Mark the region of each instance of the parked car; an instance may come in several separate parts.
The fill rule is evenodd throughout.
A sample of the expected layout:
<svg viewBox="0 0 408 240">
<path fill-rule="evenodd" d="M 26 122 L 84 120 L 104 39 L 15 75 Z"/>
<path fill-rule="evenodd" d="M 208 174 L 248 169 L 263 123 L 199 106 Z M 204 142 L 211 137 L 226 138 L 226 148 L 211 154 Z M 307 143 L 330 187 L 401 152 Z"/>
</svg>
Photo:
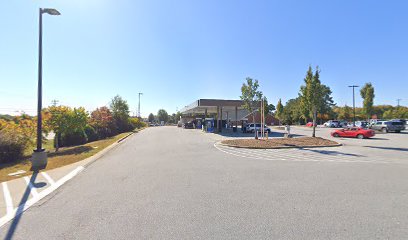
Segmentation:
<svg viewBox="0 0 408 240">
<path fill-rule="evenodd" d="M 377 122 L 381 121 L 385 121 L 387 120 L 379 119 L 370 119 L 369 122 L 370 127 L 371 125 L 375 125 Z"/>
<path fill-rule="evenodd" d="M 339 127 L 346 128 L 348 126 L 348 122 L 344 120 L 340 121 L 339 122 Z"/>
<path fill-rule="evenodd" d="M 333 131 L 331 134 L 334 137 L 352 137 L 361 139 L 365 138 L 369 138 L 375 136 L 375 132 L 374 130 L 359 128 L 361 127 L 349 127 L 351 128 L 347 128 Z"/>
<path fill-rule="evenodd" d="M 335 128 L 340 127 L 340 121 L 334 120 L 330 120 L 326 122 L 322 125 L 326 127 Z"/>
<path fill-rule="evenodd" d="M 407 125 L 407 120 L 403 119 L 394 119 L 390 121 L 400 121 L 404 124 L 402 125 Z"/>
<path fill-rule="evenodd" d="M 254 133 L 256 131 L 261 131 L 261 124 L 257 123 L 255 124 L 251 123 L 253 124 L 248 124 L 246 127 L 246 132 L 249 132 Z M 264 132 L 266 132 L 270 133 L 271 131 L 270 127 L 269 129 L 265 124 L 264 126 Z"/>
<path fill-rule="evenodd" d="M 306 125 L 306 127 L 313 127 L 313 122 L 308 122 Z M 315 123 L 315 127 L 317 127 L 317 123 Z"/>
<path fill-rule="evenodd" d="M 369 123 L 366 121 L 356 121 L 355 124 L 356 127 L 364 128 L 368 128 L 369 127 Z M 348 124 L 347 127 L 354 127 L 352 122 Z"/>
<path fill-rule="evenodd" d="M 394 132 L 398 133 L 405 129 L 405 126 L 403 122 L 401 121 L 377 121 L 376 123 L 370 126 L 371 129 L 383 132 L 383 133 Z"/>
<path fill-rule="evenodd" d="M 193 121 L 189 121 L 189 122 L 183 124 L 183 128 L 188 129 L 194 129 L 194 125 Z"/>
</svg>

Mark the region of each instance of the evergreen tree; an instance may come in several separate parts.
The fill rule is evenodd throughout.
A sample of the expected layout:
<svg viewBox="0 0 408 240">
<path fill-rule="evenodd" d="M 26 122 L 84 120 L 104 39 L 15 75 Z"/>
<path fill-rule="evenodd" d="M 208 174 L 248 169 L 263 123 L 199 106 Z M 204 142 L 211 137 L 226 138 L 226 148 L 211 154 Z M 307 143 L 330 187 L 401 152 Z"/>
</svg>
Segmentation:
<svg viewBox="0 0 408 240">
<path fill-rule="evenodd" d="M 242 93 L 240 97 L 244 104 L 243 106 L 250 114 L 254 112 L 259 104 L 260 101 L 262 97 L 262 92 L 258 90 L 259 86 L 258 80 L 255 80 L 255 81 L 251 78 L 247 77 L 246 79 L 246 83 L 243 83 L 242 87 L 241 88 L 241 93 Z M 256 115 L 252 114 L 253 118 L 253 122 L 255 123 L 255 116 Z"/>
<path fill-rule="evenodd" d="M 360 94 L 363 99 L 363 111 L 367 119 L 370 119 L 372 115 L 373 111 L 374 98 L 375 96 L 374 92 L 374 88 L 371 83 L 367 83 L 361 88 L 360 93 Z"/>
<path fill-rule="evenodd" d="M 328 86 L 321 84 L 320 77 L 320 71 L 317 66 L 314 75 L 310 65 L 309 68 L 304 79 L 305 85 L 301 86 L 299 95 L 301 102 L 300 106 L 301 106 L 300 110 L 305 119 L 311 118 L 313 121 L 313 131 L 312 136 L 315 137 L 317 117 L 318 112 L 320 113 L 329 112 L 334 104 L 331 96 L 330 96 L 332 92 Z"/>
<path fill-rule="evenodd" d="M 152 123 L 153 122 L 155 118 L 153 113 L 150 113 L 148 117 L 148 122 Z"/>
<path fill-rule="evenodd" d="M 159 121 L 164 121 L 162 122 L 167 123 L 169 118 L 169 116 L 166 110 L 162 109 L 160 109 L 157 114 L 157 116 Z"/>
<path fill-rule="evenodd" d="M 283 114 L 284 108 L 282 104 L 281 99 L 279 99 L 279 100 L 276 107 L 275 116 L 279 121 L 279 125 L 280 125 L 282 120 L 283 120 Z"/>
</svg>

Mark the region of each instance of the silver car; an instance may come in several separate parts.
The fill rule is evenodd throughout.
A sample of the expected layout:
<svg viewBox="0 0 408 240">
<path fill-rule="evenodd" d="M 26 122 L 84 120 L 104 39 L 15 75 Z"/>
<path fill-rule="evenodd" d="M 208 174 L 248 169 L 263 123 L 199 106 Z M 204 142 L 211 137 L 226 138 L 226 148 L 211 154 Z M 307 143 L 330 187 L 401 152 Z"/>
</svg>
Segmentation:
<svg viewBox="0 0 408 240">
<path fill-rule="evenodd" d="M 403 122 L 401 121 L 377 121 L 377 122 L 371 125 L 370 127 L 371 129 L 380 131 L 384 133 L 391 132 L 396 132 L 398 133 L 405 129 L 405 126 Z"/>
</svg>

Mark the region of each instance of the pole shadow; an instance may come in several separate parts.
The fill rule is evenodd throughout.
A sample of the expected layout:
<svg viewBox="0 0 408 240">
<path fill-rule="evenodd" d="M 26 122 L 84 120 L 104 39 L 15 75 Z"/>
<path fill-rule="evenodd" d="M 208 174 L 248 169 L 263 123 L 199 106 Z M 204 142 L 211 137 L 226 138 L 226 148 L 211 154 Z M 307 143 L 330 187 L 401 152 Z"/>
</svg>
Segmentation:
<svg viewBox="0 0 408 240">
<path fill-rule="evenodd" d="M 361 157 L 365 157 L 364 155 L 348 153 L 341 152 L 337 151 L 329 150 L 319 150 L 315 149 L 299 148 L 299 150 L 312 152 L 321 154 L 325 155 L 338 156 L 346 156 Z"/>
<path fill-rule="evenodd" d="M 404 148 L 392 147 L 388 147 L 372 146 L 364 146 L 364 147 L 377 149 L 388 150 L 399 151 L 408 152 L 408 148 Z"/>
<path fill-rule="evenodd" d="M 31 192 L 29 185 L 27 184 L 25 191 L 16 211 L 15 216 L 11 223 L 6 236 L 4 239 L 7 240 L 12 239 L 20 221 L 23 214 L 24 208 L 26 203 L 30 196 Z M 43 182 L 35 183 L 35 181 L 38 175 L 39 171 L 34 171 L 33 174 L 30 179 L 30 183 L 36 188 L 40 188 L 45 186 L 47 184 Z"/>
</svg>

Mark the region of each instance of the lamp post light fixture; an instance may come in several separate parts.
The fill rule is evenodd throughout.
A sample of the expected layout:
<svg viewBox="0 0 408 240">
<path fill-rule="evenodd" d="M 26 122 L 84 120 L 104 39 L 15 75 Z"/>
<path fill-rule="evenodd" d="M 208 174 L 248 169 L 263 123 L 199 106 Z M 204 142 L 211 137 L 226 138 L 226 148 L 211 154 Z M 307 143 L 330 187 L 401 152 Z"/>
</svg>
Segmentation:
<svg viewBox="0 0 408 240">
<path fill-rule="evenodd" d="M 354 85 L 350 85 L 352 86 L 347 86 L 353 89 L 353 125 L 355 128 L 355 115 L 356 117 L 355 110 L 355 93 L 354 89 L 360 86 Z"/>
<path fill-rule="evenodd" d="M 50 8 L 40 8 L 39 11 L 39 51 L 38 74 L 38 94 L 37 117 L 37 147 L 34 151 L 32 158 L 32 169 L 41 169 L 46 167 L 47 163 L 47 155 L 45 151 L 42 147 L 42 117 L 41 113 L 42 109 L 42 16 L 45 12 L 50 15 L 60 15 L 60 12 L 58 10 Z"/>
</svg>

